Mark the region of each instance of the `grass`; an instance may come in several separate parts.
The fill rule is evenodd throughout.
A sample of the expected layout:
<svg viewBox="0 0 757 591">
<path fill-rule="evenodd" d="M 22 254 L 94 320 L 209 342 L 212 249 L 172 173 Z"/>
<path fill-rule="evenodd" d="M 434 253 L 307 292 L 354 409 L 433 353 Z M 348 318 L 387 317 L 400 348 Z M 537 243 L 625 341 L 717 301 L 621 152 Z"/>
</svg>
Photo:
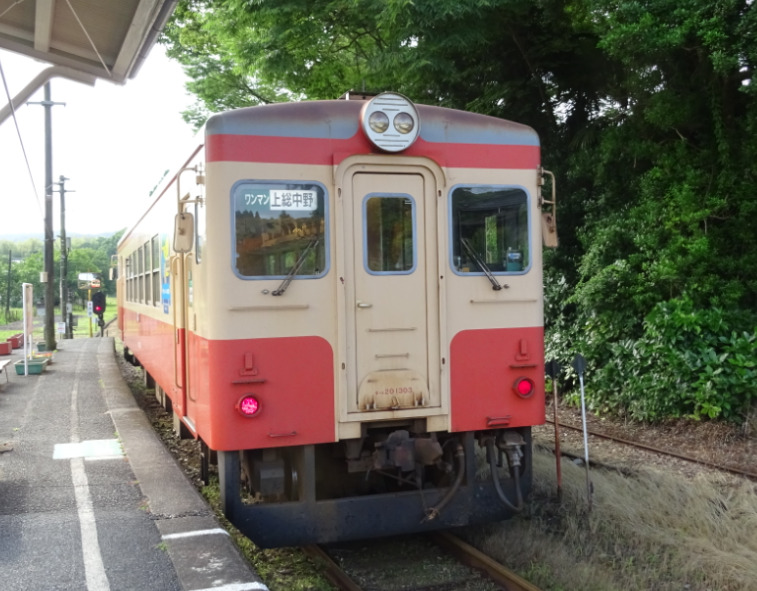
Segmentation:
<svg viewBox="0 0 757 591">
<path fill-rule="evenodd" d="M 592 511 L 588 512 L 585 469 L 567 461 L 562 462 L 563 500 L 559 505 L 555 500 L 554 456 L 548 452 L 538 450 L 535 454 L 535 499 L 530 512 L 511 521 L 490 526 L 476 533 L 474 543 L 484 551 L 513 568 L 546 591 L 619 591 L 624 590 L 687 591 L 754 591 L 757 587 L 757 499 L 754 483 L 735 484 L 702 476 L 692 480 L 651 469 L 632 476 L 594 469 L 591 474 L 594 491 Z"/>
</svg>

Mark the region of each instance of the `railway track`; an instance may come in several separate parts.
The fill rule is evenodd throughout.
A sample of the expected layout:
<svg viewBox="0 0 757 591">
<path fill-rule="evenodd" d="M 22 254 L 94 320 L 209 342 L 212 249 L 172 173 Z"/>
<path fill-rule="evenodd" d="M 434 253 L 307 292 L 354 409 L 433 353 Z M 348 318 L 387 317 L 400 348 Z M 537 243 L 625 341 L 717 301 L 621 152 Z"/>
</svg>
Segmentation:
<svg viewBox="0 0 757 591">
<path fill-rule="evenodd" d="M 326 578 L 341 591 L 484 591 L 540 591 L 535 586 L 459 538 L 446 532 L 441 532 L 425 536 L 407 537 L 394 540 L 372 541 L 334 547 L 309 546 L 304 550 L 323 565 Z"/>
<path fill-rule="evenodd" d="M 757 481 L 757 472 L 748 471 L 689 456 L 673 451 L 662 449 L 642 443 L 587 429 L 587 433 L 592 436 L 608 440 L 658 454 L 676 458 L 685 461 L 722 471 L 748 478 Z M 574 430 L 579 432 L 583 430 L 581 426 L 575 426 L 568 423 L 560 422 L 558 427 Z M 547 418 L 545 421 L 553 425 L 555 420 Z"/>
</svg>

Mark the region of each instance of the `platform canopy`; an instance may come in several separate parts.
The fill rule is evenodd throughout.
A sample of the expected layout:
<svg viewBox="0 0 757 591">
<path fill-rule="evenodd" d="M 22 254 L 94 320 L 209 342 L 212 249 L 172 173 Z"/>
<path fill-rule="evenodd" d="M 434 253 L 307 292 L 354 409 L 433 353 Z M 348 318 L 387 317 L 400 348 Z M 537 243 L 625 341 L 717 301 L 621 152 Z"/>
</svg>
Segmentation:
<svg viewBox="0 0 757 591">
<path fill-rule="evenodd" d="M 0 0 L 0 48 L 28 56 L 58 67 L 55 74 L 81 79 L 101 78 L 120 84 L 135 75 L 174 8 L 177 0 Z"/>
</svg>

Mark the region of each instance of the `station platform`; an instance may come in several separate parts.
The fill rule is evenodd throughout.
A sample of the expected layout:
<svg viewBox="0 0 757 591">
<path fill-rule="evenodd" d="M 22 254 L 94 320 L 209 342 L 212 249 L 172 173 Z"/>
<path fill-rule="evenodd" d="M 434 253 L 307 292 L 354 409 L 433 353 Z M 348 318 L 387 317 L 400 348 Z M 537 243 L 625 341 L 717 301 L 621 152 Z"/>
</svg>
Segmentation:
<svg viewBox="0 0 757 591">
<path fill-rule="evenodd" d="M 52 362 L 36 375 L 18 375 L 12 363 L 23 358 L 23 348 L 0 357 L 0 361 L 11 360 L 0 374 L 0 568 L 3 591 L 172 591 L 176 590 L 267 591 L 267 587 L 243 557 L 202 498 L 158 438 L 120 374 L 112 338 L 86 338 L 60 341 Z"/>
</svg>

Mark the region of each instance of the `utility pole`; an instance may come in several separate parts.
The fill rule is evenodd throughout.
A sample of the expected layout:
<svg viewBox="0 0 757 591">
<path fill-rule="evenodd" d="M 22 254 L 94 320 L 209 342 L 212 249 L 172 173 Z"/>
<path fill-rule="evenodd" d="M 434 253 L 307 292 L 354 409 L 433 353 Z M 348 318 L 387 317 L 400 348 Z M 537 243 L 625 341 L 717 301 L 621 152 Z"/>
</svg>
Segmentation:
<svg viewBox="0 0 757 591">
<path fill-rule="evenodd" d="M 51 111 L 53 106 L 66 103 L 54 103 L 51 99 L 51 85 L 49 81 L 44 85 L 44 102 L 27 104 L 41 104 L 45 109 L 45 222 L 44 260 L 45 296 L 45 311 L 44 336 L 47 350 L 53 352 L 56 348 L 55 332 L 54 285 L 54 236 L 53 232 L 52 165 L 52 122 Z"/>
<path fill-rule="evenodd" d="M 65 227 L 65 193 L 74 191 L 65 189 L 65 181 L 71 180 L 60 174 L 58 183 L 59 187 L 58 191 L 60 195 L 60 249 L 61 253 L 60 262 L 60 284 L 61 320 L 65 322 L 66 328 L 64 338 L 69 339 L 73 338 L 71 321 L 72 319 L 68 311 L 69 300 L 67 279 L 68 269 L 68 251 L 69 251 Z"/>
<path fill-rule="evenodd" d="M 12 261 L 12 249 L 9 249 L 8 258 L 8 264 L 7 287 L 5 315 L 6 323 L 9 323 L 11 291 L 11 283 Z"/>
</svg>

